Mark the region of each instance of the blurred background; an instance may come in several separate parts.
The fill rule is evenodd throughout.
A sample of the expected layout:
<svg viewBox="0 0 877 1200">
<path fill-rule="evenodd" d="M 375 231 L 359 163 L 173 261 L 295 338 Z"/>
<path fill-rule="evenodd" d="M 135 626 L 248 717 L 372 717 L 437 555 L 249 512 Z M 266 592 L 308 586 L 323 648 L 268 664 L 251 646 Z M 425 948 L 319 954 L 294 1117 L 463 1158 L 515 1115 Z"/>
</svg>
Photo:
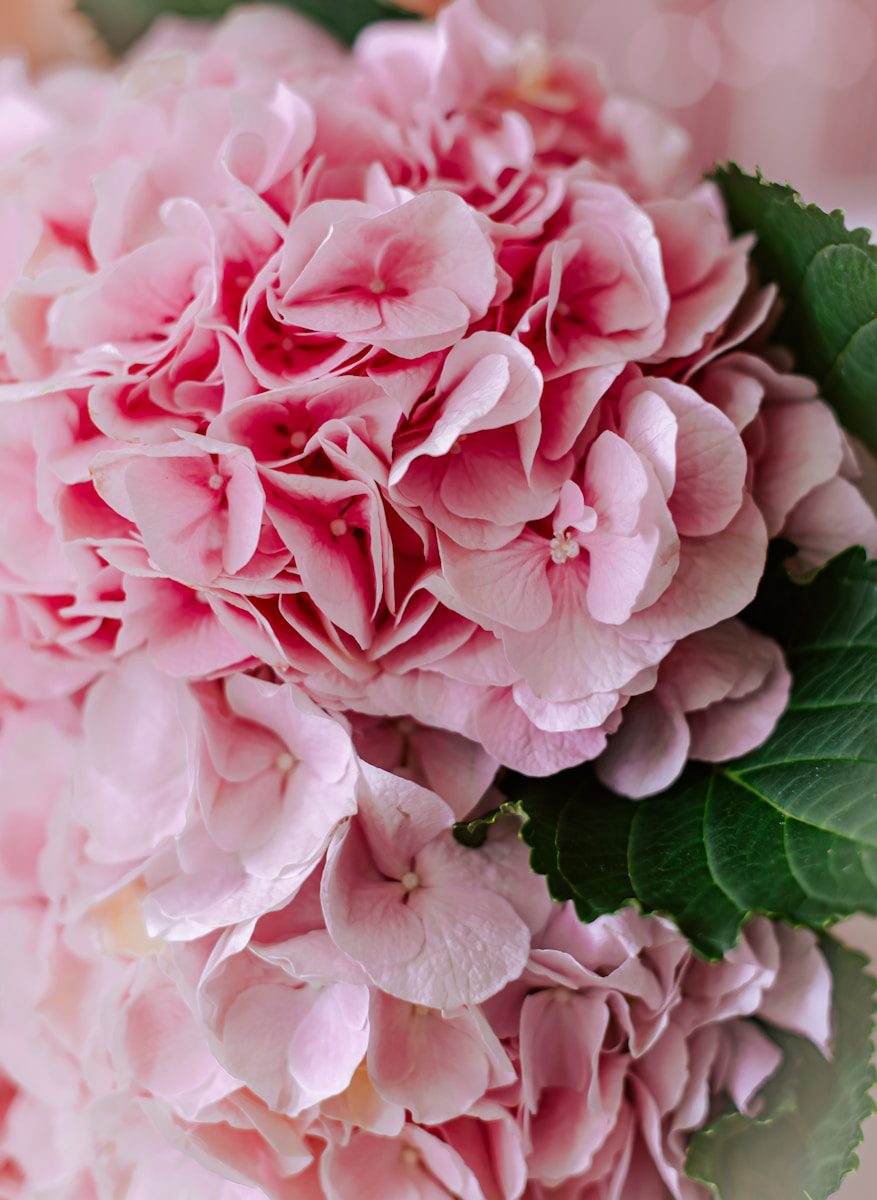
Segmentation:
<svg viewBox="0 0 877 1200">
<path fill-rule="evenodd" d="M 877 228 L 877 0 L 480 0 L 481 8 L 500 19 L 580 43 L 601 66 L 612 88 L 643 97 L 676 117 L 692 133 L 697 159 L 705 166 L 730 157 L 748 169 L 759 166 L 769 178 L 791 183 L 810 201 L 847 210 L 848 222 Z M 25 53 L 38 68 L 65 61 L 101 58 L 105 54 L 83 18 L 73 13 L 73 0 L 0 0 L 0 52 Z M 842 1187 L 839 1200 L 874 1200 L 877 1195 L 877 1121 L 868 1126 L 861 1171 Z M 847 924 L 847 939 L 877 962 L 877 923 L 860 919 Z M 397 0 L 397 4 L 421 11 L 437 9 L 441 0 Z"/>
<path fill-rule="evenodd" d="M 771 179 L 791 182 L 806 198 L 826 207 L 843 206 L 855 221 L 877 225 L 877 0 L 579 0 L 576 34 L 600 58 L 613 85 L 637 93 L 675 114 L 691 130 L 702 161 L 733 158 L 747 169 L 759 165 Z"/>
<path fill-rule="evenodd" d="M 842 205 L 856 222 L 877 224 L 877 0 L 479 0 L 484 11 L 523 28 L 541 27 L 547 34 L 577 41 L 599 62 L 612 86 L 664 107 L 691 130 L 699 159 L 705 164 L 732 157 L 748 168 L 759 165 L 770 178 L 792 182 L 804 195 L 826 207 Z M 37 65 L 101 54 L 84 18 L 74 13 L 74 0 L 0 0 L 0 50 L 27 51 Z M 139 11 L 173 6 L 173 0 L 117 0 Z M 419 11 L 435 11 L 442 0 L 395 0 L 396 5 Z"/>
</svg>

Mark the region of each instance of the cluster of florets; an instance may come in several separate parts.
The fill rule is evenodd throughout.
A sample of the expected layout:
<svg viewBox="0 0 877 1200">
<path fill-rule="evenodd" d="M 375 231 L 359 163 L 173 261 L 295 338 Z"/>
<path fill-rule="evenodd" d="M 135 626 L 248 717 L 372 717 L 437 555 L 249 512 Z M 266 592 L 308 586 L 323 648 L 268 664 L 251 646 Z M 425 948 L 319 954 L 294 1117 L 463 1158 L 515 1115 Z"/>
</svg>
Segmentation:
<svg viewBox="0 0 877 1200">
<path fill-rule="evenodd" d="M 0 1083 L 0 1195 L 6 1200 L 84 1200 L 111 1195 L 161 1200 L 170 1193 L 197 1200 L 243 1200 L 259 1189 L 274 1200 L 521 1200 L 643 1200 L 644 1196 L 699 1200 L 706 1194 L 683 1171 L 688 1140 L 723 1096 L 745 1112 L 758 1112 L 758 1090 L 780 1063 L 778 1048 L 751 1016 L 794 1030 L 829 1051 L 832 976 L 812 934 L 756 921 L 723 963 L 702 963 L 671 924 L 627 911 L 585 927 L 570 906 L 553 906 L 512 828 L 500 828 L 480 852 L 462 848 L 451 836 L 452 809 L 433 790 L 357 758 L 348 734 L 295 689 L 241 675 L 193 692 L 132 656 L 91 689 L 83 717 L 70 702 L 6 712 L 0 743 L 0 972 Z M 447 779 L 468 781 L 466 763 L 441 757 Z"/>
<path fill-rule="evenodd" d="M 877 549 L 877 521 L 854 483 L 864 464 L 810 384 L 752 352 L 774 297 L 750 281 L 747 239 L 731 239 L 716 191 L 686 179 L 682 137 L 644 108 L 605 94 L 587 62 L 489 23 L 470 0 L 457 0 L 434 26 L 376 25 L 348 55 L 307 23 L 277 9 L 247 9 L 208 31 L 168 24 L 115 73 L 77 70 L 32 83 L 6 63 L 0 93 L 0 426 L 5 510 L 0 537 L 0 735 L 12 782 L 0 800 L 5 974 L 20 981 L 0 1001 L 0 1064 L 7 1077 L 0 1192 L 31 1197 L 159 1196 L 170 1177 L 193 1195 L 236 1197 L 257 1186 L 272 1197 L 586 1200 L 701 1195 L 683 1176 L 684 1145 L 721 1091 L 746 1110 L 777 1058 L 746 1016 L 756 1012 L 826 1042 L 830 981 L 812 937 L 758 924 L 724 965 L 699 964 L 669 925 L 627 913 L 584 929 L 567 908 L 552 909 L 512 829 L 470 852 L 449 834 L 491 786 L 498 765 L 542 775 L 591 759 L 614 788 L 635 797 L 664 788 L 690 757 L 724 760 L 762 741 L 785 705 L 790 680 L 778 648 L 738 620 L 760 582 L 769 537 L 787 537 L 806 567 L 857 541 Z M 22 976 L 23 947 L 37 944 L 40 962 Z"/>
<path fill-rule="evenodd" d="M 263 664 L 331 709 L 414 719 L 467 736 L 499 762 L 538 775 L 598 756 L 644 693 L 673 694 L 674 751 L 658 773 L 671 776 L 688 752 L 708 757 L 744 749 L 767 733 L 786 696 L 783 669 L 770 649 L 727 624 L 754 596 L 770 535 L 791 536 L 810 559 L 876 535 L 874 519 L 854 487 L 855 457 L 813 388 L 734 348 L 763 320 L 770 295 L 747 295 L 749 241 L 730 239 L 717 194 L 707 185 L 686 191 L 675 134 L 642 108 L 605 96 L 587 63 L 506 34 L 461 0 L 433 28 L 384 25 L 365 33 L 351 57 L 306 24 L 277 11 L 242 15 L 204 38 L 169 31 L 116 75 L 80 72 L 14 92 L 5 126 L 2 363 L 2 428 L 15 503 L 0 544 L 8 635 L 35 646 L 54 687 L 86 684 L 115 656 L 142 645 L 169 674 L 202 679 Z M 629 791 L 647 791 L 658 768 L 626 733 L 622 775 Z M 15 662 L 0 662 L 0 679 L 39 693 L 40 680 L 18 680 Z M 693 681 L 680 662 L 718 664 Z M 727 734 L 726 704 L 748 713 Z"/>
</svg>

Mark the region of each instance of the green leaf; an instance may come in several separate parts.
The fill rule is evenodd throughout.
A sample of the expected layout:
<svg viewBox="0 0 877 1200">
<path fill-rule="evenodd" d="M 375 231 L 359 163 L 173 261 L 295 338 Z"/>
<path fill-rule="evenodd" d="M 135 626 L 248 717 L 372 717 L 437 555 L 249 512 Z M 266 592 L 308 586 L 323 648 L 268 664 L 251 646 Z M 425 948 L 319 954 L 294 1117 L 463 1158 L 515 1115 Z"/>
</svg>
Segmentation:
<svg viewBox="0 0 877 1200">
<path fill-rule="evenodd" d="M 471 848 L 477 848 L 484 844 L 490 827 L 502 816 L 507 815 L 521 816 L 521 812 L 517 803 L 511 801 L 502 804 L 496 808 L 471 821 L 458 823 L 454 828 L 454 835 L 460 843 Z"/>
<path fill-rule="evenodd" d="M 834 406 L 842 422 L 877 453 L 877 248 L 870 246 L 868 230 L 847 230 L 842 212 L 825 213 L 814 205 L 805 205 L 794 189 L 751 176 L 732 164 L 717 169 L 712 176 L 723 194 L 735 232 L 754 231 L 758 239 L 754 257 L 764 278 L 777 284 L 786 306 L 777 337 L 793 351 L 799 369 L 818 380 L 823 396 Z"/>
<path fill-rule="evenodd" d="M 217 19 L 242 0 L 77 0 L 77 7 L 91 20 L 106 43 L 115 53 L 122 53 L 147 30 L 153 20 L 162 15 L 173 14 L 189 18 Z M 400 11 L 388 0 L 277 0 L 281 6 L 294 9 L 323 25 L 343 41 L 351 43 L 365 26 L 379 20 L 412 18 L 413 14 Z"/>
<path fill-rule="evenodd" d="M 794 679 L 790 704 L 769 740 L 746 756 L 714 768 L 691 764 L 678 782 L 662 794 L 637 802 L 625 801 L 602 788 L 589 767 L 506 788 L 526 820 L 521 835 L 532 848 L 532 869 L 547 876 L 549 889 L 556 899 L 573 899 L 584 921 L 634 902 L 644 911 L 670 915 L 702 954 L 718 958 L 737 941 L 742 924 L 752 912 L 822 927 L 843 915 L 877 909 L 877 562 L 867 562 L 863 551 L 851 549 L 806 582 L 785 576 L 770 585 L 748 615 L 783 644 Z"/>
<path fill-rule="evenodd" d="M 859 1164 L 854 1151 L 862 1141 L 861 1124 L 875 1109 L 870 1094 L 875 1078 L 872 1041 L 875 983 L 864 971 L 866 960 L 825 936 L 822 946 L 834 974 L 834 1042 L 831 1061 L 826 1061 L 810 1042 L 773 1028 L 767 1030 L 783 1051 L 783 1066 L 762 1092 L 762 1108 L 756 1119 L 734 1113 L 724 1116 L 692 1139 L 686 1164 L 689 1175 L 709 1187 L 720 1200 L 825 1200 L 836 1192 L 845 1176 Z"/>
</svg>

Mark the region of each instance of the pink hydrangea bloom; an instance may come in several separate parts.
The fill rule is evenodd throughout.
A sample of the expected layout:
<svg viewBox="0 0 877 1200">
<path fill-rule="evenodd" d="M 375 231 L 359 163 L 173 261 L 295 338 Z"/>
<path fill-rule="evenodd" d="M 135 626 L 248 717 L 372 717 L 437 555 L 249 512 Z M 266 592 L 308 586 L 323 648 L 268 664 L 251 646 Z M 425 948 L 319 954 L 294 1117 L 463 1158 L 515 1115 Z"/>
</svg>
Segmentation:
<svg viewBox="0 0 877 1200">
<path fill-rule="evenodd" d="M 372 924 L 372 940 L 352 936 L 350 908 L 339 916 L 339 889 L 326 879 L 343 868 L 331 857 L 293 896 L 253 918 L 183 941 L 148 937 L 141 907 L 146 888 L 139 875 L 106 893 L 91 879 L 91 903 L 73 920 L 54 863 L 69 847 L 69 831 L 56 818 L 64 777 L 80 736 L 75 709 L 64 706 L 30 712 L 4 724 L 0 752 L 5 780 L 24 768 L 42 804 L 23 825 L 17 785 L 0 792 L 0 822 L 19 854 L 0 863 L 0 920 L 6 988 L 0 1001 L 0 1067 L 4 1080 L 0 1131 L 3 1195 L 40 1200 L 59 1194 L 88 1196 L 125 1186 L 150 1199 L 171 1181 L 194 1196 L 342 1197 L 399 1195 L 516 1200 L 562 1194 L 634 1199 L 649 1193 L 702 1200 L 704 1190 L 683 1176 L 686 1140 L 705 1120 L 714 1097 L 723 1095 L 745 1112 L 757 1113 L 759 1088 L 779 1065 L 779 1051 L 751 1017 L 800 1033 L 830 1054 L 831 975 L 812 934 L 757 921 L 722 963 L 702 963 L 668 922 L 627 911 L 583 927 L 570 905 L 552 907 L 511 827 L 481 851 L 461 850 L 456 873 L 468 931 L 504 938 L 504 955 L 458 975 L 447 954 L 467 944 L 436 944 L 442 895 L 432 877 L 433 859 L 449 871 L 448 846 L 416 850 L 426 836 L 440 837 L 451 817 L 437 797 L 409 782 L 367 767 L 358 821 L 380 788 L 396 788 L 389 811 L 411 813 L 412 827 L 387 844 L 374 820 L 365 826 L 385 876 L 366 885 L 384 910 L 416 890 L 388 857 L 414 853 L 423 891 L 437 890 L 432 915 L 426 902 L 411 914 L 424 931 L 419 966 L 409 958 L 406 920 Z M 38 969 L 21 974 L 11 964 L 38 943 Z M 34 736 L 57 747 L 54 760 L 27 753 Z M 523 954 L 510 961 L 513 922 L 523 933 Z M 478 995 L 452 994 L 460 979 Z M 481 910 L 493 895 L 490 923 Z"/>
<path fill-rule="evenodd" d="M 793 535 L 804 567 L 852 538 L 873 545 L 877 522 L 855 486 L 855 459 L 828 410 L 796 382 L 734 346 L 756 326 L 737 312 L 748 283 L 748 241 L 731 239 L 715 188 L 690 188 L 670 130 L 606 93 L 576 50 L 552 49 L 487 18 L 471 0 L 445 8 L 435 26 L 374 26 L 347 56 L 295 16 L 246 10 L 196 37 L 180 22 L 162 26 L 117 76 L 90 70 L 33 85 L 15 77 L 29 153 L 6 156 L 0 390 L 12 453 L 2 479 L 26 496 L 0 543 L 0 581 L 8 638 L 40 647 L 42 667 L 30 680 L 10 648 L 0 653 L 0 679 L 28 698 L 77 690 L 119 655 L 142 646 L 163 673 L 196 680 L 263 664 L 328 708 L 379 717 L 407 716 L 481 743 L 498 762 L 541 775 L 598 755 L 675 644 L 737 615 L 755 593 L 769 534 Z M 760 386 L 767 402 L 750 412 L 744 399 Z"/>
<path fill-rule="evenodd" d="M 758 921 L 722 964 L 703 965 L 668 922 L 625 913 L 582 927 L 570 906 L 553 907 L 511 825 L 473 852 L 454 842 L 450 827 L 486 800 L 500 767 L 541 776 L 591 759 L 614 788 L 635 797 L 666 787 L 690 756 L 718 762 L 768 737 L 788 695 L 780 649 L 741 624 L 774 536 L 790 540 L 803 570 L 856 540 L 877 551 L 877 521 L 859 485 L 870 466 L 808 383 L 759 357 L 752 341 L 773 301 L 750 286 L 747 240 L 732 239 L 715 189 L 691 186 L 681 136 L 653 113 L 607 94 L 581 53 L 525 34 L 526 3 L 490 20 L 473 0 L 454 0 L 432 26 L 388 22 L 366 30 L 350 55 L 297 15 L 248 5 L 213 27 L 163 21 L 117 70 L 79 69 L 29 81 L 18 66 L 0 65 L 0 488 L 6 500 L 0 557 L 0 1195 L 16 1200 L 181 1194 L 202 1198 L 473 1200 L 703 1200 L 682 1169 L 687 1141 L 720 1095 L 750 1113 L 779 1056 L 751 1017 L 795 1030 L 829 1053 L 830 973 L 811 935 Z"/>
</svg>

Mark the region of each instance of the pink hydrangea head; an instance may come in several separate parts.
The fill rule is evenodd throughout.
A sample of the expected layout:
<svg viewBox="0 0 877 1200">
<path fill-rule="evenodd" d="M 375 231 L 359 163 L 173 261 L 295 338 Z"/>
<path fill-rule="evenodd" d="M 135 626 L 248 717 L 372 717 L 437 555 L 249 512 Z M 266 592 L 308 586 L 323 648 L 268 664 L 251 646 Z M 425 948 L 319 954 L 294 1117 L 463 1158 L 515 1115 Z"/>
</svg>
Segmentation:
<svg viewBox="0 0 877 1200">
<path fill-rule="evenodd" d="M 690 757 L 719 762 L 763 741 L 787 700 L 789 676 L 777 647 L 739 622 L 762 576 L 768 538 L 788 537 L 804 570 L 856 539 L 877 547 L 877 523 L 860 487 L 868 466 L 809 384 L 758 357 L 752 343 L 772 300 L 750 288 L 747 241 L 733 240 L 714 188 L 690 186 L 681 135 L 644 107 L 610 95 L 564 34 L 576 6 L 455 0 L 432 26 L 389 22 L 366 31 L 350 55 L 298 15 L 251 5 L 208 27 L 161 21 L 118 70 L 79 70 L 29 81 L 16 65 L 0 69 L 0 425 L 6 520 L 0 538 L 0 1187 L 17 1197 L 158 1196 L 172 1183 L 196 1198 L 459 1200 L 701 1198 L 683 1169 L 687 1141 L 721 1097 L 751 1114 L 779 1055 L 753 1018 L 795 1031 L 829 1054 L 830 972 L 813 937 L 759 920 L 722 963 L 701 963 L 669 922 L 626 912 L 583 926 L 570 905 L 553 905 L 511 820 L 475 851 L 457 844 L 450 827 L 485 803 L 502 766 L 542 776 L 596 757 L 609 786 L 635 797 L 666 787 Z"/>
<path fill-rule="evenodd" d="M 195 36 L 180 22 L 163 25 L 118 75 L 87 71 L 53 85 L 11 79 L 32 154 L 8 157 L 0 388 L 10 452 L 1 482 L 27 496 L 0 540 L 0 616 L 11 635 L 0 656 L 0 679 L 11 692 L 36 699 L 82 688 L 116 655 L 144 650 L 162 673 L 195 681 L 262 666 L 335 711 L 414 719 L 481 743 L 499 763 L 541 775 L 598 755 L 676 642 L 738 615 L 755 593 L 768 535 L 795 536 L 801 567 L 823 560 L 844 538 L 874 542 L 873 515 L 857 488 L 855 459 L 824 407 L 797 382 L 736 347 L 766 314 L 748 295 L 748 242 L 732 239 L 714 187 L 689 188 L 673 134 L 644 110 L 606 94 L 591 66 L 557 34 L 566 18 L 516 7 L 503 14 L 458 0 L 432 26 L 393 23 L 369 29 L 349 56 L 292 14 L 243 12 Z M 745 415 L 753 388 L 765 398 Z"/>
<path fill-rule="evenodd" d="M 510 821 L 477 852 L 448 840 L 451 811 L 437 796 L 407 779 L 353 760 L 345 729 L 281 685 L 241 676 L 239 689 L 167 683 L 194 708 L 195 796 L 209 767 L 215 791 L 184 807 L 184 822 L 208 823 L 203 806 L 229 804 L 235 785 L 249 781 L 283 813 L 296 798 L 270 777 L 278 753 L 293 754 L 327 794 L 357 770 L 356 814 L 342 819 L 328 851 L 292 896 L 266 893 L 248 918 L 228 906 L 223 927 L 200 932 L 181 923 L 150 939 L 142 921 L 150 874 L 82 874 L 79 909 L 58 907 L 54 865 L 69 846 L 56 814 L 58 773 L 94 735 L 94 708 L 79 718 L 72 705 L 51 706 L 8 722 L 0 746 L 11 772 L 29 734 L 54 737 L 65 753 L 47 764 L 45 812 L 30 811 L 36 868 L 17 872 L 15 889 L 0 904 L 5 987 L 0 1003 L 0 1072 L 16 1082 L 0 1124 L 0 1150 L 20 1195 L 42 1196 L 50 1185 L 107 1189 L 129 1179 L 150 1196 L 161 1177 L 184 1182 L 193 1195 L 237 1197 L 253 1187 L 272 1195 L 359 1196 L 365 1168 L 372 1185 L 425 1197 L 547 1195 L 588 1189 L 625 1195 L 665 1186 L 686 1200 L 700 1200 L 683 1170 L 686 1143 L 720 1095 L 755 1115 L 760 1087 L 779 1064 L 779 1052 L 752 1017 L 808 1037 L 824 1053 L 831 1053 L 831 974 L 813 935 L 757 920 L 722 963 L 703 963 L 669 922 L 626 911 L 583 926 L 570 905 L 552 906 Z M 155 711 L 147 664 L 133 655 L 107 697 L 144 693 L 136 741 L 146 748 L 151 722 L 161 736 L 170 779 L 188 778 Z M 97 748 L 101 777 L 127 805 L 134 787 Z M 677 695 L 709 699 L 696 675 L 686 686 L 683 661 L 674 674 Z M 14 788 L 0 795 L 0 824 L 14 826 L 20 812 Z M 26 975 L 11 968 L 33 944 L 41 951 Z M 95 827 L 95 846 L 125 848 Z M 187 748 L 193 730 L 178 722 L 177 745 Z M 161 779 L 141 772 L 143 788 Z"/>
</svg>

